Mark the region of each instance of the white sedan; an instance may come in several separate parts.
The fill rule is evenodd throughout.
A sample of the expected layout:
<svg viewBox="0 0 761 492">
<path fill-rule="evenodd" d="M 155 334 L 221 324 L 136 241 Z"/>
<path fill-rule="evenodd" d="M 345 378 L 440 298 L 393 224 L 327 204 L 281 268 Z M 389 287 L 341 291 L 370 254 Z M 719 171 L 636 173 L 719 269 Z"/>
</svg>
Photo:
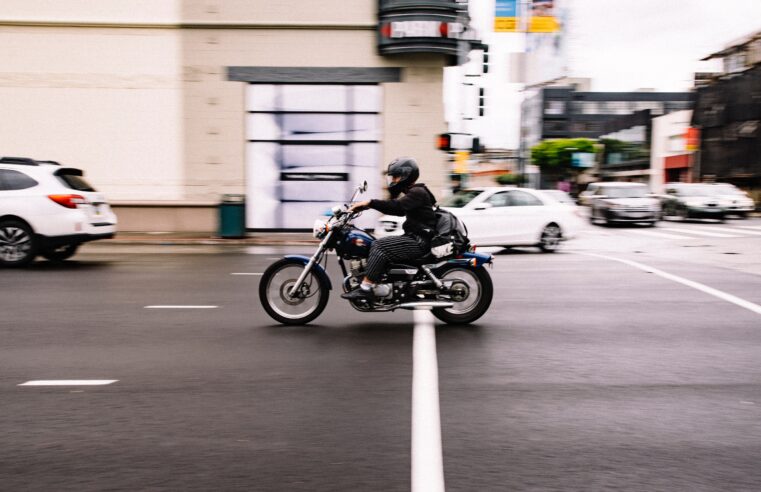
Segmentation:
<svg viewBox="0 0 761 492">
<path fill-rule="evenodd" d="M 537 246 L 546 252 L 555 252 L 562 241 L 574 237 L 582 224 L 580 209 L 574 204 L 564 203 L 550 193 L 545 193 L 540 190 L 512 187 L 488 187 L 462 190 L 443 200 L 439 205 L 453 213 L 465 223 L 471 243 L 480 246 Z M 374 234 L 377 237 L 402 234 L 403 217 L 385 215 L 379 218 Z"/>
</svg>

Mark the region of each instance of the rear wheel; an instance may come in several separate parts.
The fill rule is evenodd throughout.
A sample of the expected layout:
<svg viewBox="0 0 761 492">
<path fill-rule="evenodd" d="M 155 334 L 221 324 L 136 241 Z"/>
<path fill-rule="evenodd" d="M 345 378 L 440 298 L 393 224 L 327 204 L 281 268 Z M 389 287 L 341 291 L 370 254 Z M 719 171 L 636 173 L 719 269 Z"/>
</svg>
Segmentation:
<svg viewBox="0 0 761 492">
<path fill-rule="evenodd" d="M 48 259 L 49 261 L 58 262 L 64 261 L 72 257 L 78 251 L 79 244 L 69 244 L 42 251 L 41 254 L 44 258 Z"/>
<path fill-rule="evenodd" d="M 0 265 L 7 267 L 19 267 L 27 265 L 33 260 L 36 255 L 36 247 L 34 235 L 30 227 L 26 224 L 20 221 L 14 220 L 7 220 L 0 223 Z"/>
<path fill-rule="evenodd" d="M 557 251 L 560 246 L 562 238 L 562 232 L 560 227 L 553 223 L 545 226 L 540 236 L 539 247 L 544 253 L 551 253 Z"/>
<path fill-rule="evenodd" d="M 304 262 L 291 259 L 284 259 L 272 264 L 264 273 L 259 284 L 259 295 L 262 305 L 267 313 L 274 319 L 282 324 L 295 325 L 306 324 L 319 316 L 327 305 L 329 294 L 327 281 L 313 269 L 306 277 L 300 289 L 292 297 L 288 294 L 305 268 Z"/>
<path fill-rule="evenodd" d="M 449 286 L 448 298 L 454 305 L 450 308 L 436 308 L 431 311 L 437 318 L 449 324 L 469 324 L 481 317 L 487 310 L 493 298 L 493 284 L 487 271 L 483 268 L 469 268 L 458 266 L 451 266 L 446 268 L 439 276 L 440 280 Z"/>
</svg>

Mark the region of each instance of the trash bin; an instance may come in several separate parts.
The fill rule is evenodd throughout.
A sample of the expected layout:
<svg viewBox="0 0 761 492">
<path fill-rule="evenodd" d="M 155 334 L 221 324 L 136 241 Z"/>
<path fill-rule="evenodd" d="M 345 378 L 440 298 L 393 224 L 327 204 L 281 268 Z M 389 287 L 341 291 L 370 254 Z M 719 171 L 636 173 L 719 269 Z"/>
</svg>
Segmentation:
<svg viewBox="0 0 761 492">
<path fill-rule="evenodd" d="M 219 205 L 219 236 L 223 238 L 240 238 L 245 237 L 246 233 L 245 222 L 245 195 L 229 194 L 224 194 Z"/>
</svg>

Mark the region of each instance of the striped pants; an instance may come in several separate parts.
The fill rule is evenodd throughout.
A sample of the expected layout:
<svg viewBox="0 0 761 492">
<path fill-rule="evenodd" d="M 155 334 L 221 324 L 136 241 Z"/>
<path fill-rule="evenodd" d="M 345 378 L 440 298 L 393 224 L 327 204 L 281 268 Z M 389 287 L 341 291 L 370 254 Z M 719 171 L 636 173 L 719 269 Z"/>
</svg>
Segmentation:
<svg viewBox="0 0 761 492">
<path fill-rule="evenodd" d="M 389 263 L 402 263 L 406 261 L 420 258 L 427 254 L 428 250 L 416 239 L 406 235 L 404 236 L 392 236 L 381 238 L 373 242 L 368 256 L 366 275 L 369 280 L 377 282 Z"/>
</svg>

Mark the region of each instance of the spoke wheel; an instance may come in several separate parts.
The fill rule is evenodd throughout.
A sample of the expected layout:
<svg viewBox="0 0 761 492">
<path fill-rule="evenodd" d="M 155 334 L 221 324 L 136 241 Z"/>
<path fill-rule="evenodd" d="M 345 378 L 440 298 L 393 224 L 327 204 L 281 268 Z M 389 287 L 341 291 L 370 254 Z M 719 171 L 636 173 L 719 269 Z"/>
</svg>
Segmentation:
<svg viewBox="0 0 761 492">
<path fill-rule="evenodd" d="M 33 234 L 30 228 L 24 223 L 17 221 L 5 221 L 0 224 L 0 264 L 9 267 L 15 267 L 27 265 L 35 258 L 35 242 Z"/>
<path fill-rule="evenodd" d="M 451 301 L 454 305 L 450 308 L 436 308 L 432 310 L 433 314 L 442 321 L 451 324 L 466 324 L 471 323 L 481 317 L 487 310 L 492 300 L 493 294 L 493 286 L 488 272 L 483 268 L 476 269 L 454 266 L 445 270 L 439 277 L 449 288 L 449 292 L 446 296 L 442 296 L 442 300 Z"/>
<path fill-rule="evenodd" d="M 305 324 L 319 316 L 327 304 L 329 292 L 326 280 L 313 269 L 307 276 L 301 286 L 293 296 L 289 295 L 298 278 L 304 270 L 305 265 L 299 261 L 284 259 L 273 264 L 263 274 L 259 288 L 259 295 L 262 305 L 267 313 L 278 322 L 285 324 Z"/>
<path fill-rule="evenodd" d="M 539 248 L 544 252 L 551 253 L 557 251 L 560 246 L 562 238 L 562 232 L 559 226 L 552 224 L 548 224 L 543 230 L 540 236 Z"/>
</svg>

